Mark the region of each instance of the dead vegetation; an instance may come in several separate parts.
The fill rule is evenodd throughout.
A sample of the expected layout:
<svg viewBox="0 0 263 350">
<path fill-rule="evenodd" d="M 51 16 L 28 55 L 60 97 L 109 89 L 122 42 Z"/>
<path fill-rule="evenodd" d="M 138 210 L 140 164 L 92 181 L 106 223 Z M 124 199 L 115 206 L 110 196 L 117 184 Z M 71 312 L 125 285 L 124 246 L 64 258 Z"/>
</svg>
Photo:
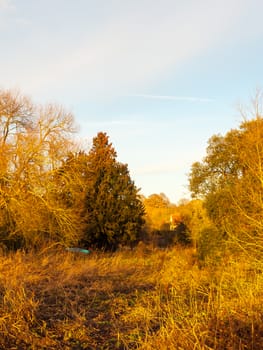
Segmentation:
<svg viewBox="0 0 263 350">
<path fill-rule="evenodd" d="M 168 250 L 150 249 L 142 246 L 138 249 L 111 254 L 93 253 L 87 256 L 78 255 L 56 250 L 47 250 L 35 254 L 19 252 L 0 256 L 0 349 L 160 349 L 260 349 L 263 342 L 263 314 L 262 310 L 263 294 L 263 277 L 260 266 L 255 267 L 241 259 L 229 258 L 218 266 L 198 268 L 192 249 L 175 248 Z"/>
</svg>

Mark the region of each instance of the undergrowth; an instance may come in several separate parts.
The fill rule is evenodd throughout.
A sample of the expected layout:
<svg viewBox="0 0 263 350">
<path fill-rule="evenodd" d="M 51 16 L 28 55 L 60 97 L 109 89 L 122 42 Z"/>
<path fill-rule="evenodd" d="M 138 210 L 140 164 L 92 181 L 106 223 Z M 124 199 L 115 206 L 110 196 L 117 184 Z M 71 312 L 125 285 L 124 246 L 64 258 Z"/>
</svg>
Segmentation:
<svg viewBox="0 0 263 350">
<path fill-rule="evenodd" d="M 253 266 L 241 257 L 230 256 L 219 264 L 199 267 L 192 249 L 176 247 L 168 250 L 151 249 L 141 245 L 138 249 L 111 254 L 101 253 L 93 253 L 87 256 L 78 255 L 55 249 L 49 249 L 36 253 L 11 253 L 0 256 L 0 349 L 106 349 L 199 349 L 250 349 L 259 350 L 263 343 L 263 278 L 261 266 Z"/>
</svg>

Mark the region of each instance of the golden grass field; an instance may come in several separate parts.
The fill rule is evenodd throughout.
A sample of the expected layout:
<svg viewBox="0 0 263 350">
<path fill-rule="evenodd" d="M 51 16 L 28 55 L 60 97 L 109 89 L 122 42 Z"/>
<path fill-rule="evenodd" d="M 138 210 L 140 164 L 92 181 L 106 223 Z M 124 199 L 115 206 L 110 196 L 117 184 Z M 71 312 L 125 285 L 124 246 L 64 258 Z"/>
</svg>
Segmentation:
<svg viewBox="0 0 263 350">
<path fill-rule="evenodd" d="M 142 244 L 135 249 L 110 254 L 94 252 L 87 256 L 72 254 L 59 249 L 47 249 L 34 253 L 26 253 L 20 252 L 4 254 L 0 257 L 0 349 L 148 349 L 180 349 L 185 350 L 200 349 L 251 349 L 258 350 L 263 348 L 263 275 L 259 265 L 254 266 L 241 257 L 227 257 L 220 264 L 200 267 L 192 249 L 176 247 L 165 250 L 150 248 Z"/>
</svg>

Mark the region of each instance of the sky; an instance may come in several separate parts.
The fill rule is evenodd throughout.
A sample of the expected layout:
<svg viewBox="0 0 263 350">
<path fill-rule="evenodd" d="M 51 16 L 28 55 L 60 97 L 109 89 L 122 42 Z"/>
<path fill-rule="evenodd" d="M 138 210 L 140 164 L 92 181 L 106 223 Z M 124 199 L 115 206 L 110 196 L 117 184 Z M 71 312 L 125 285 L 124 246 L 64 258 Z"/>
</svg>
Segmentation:
<svg viewBox="0 0 263 350">
<path fill-rule="evenodd" d="M 72 111 L 79 129 L 77 137 L 87 151 L 92 143 L 92 139 L 100 131 L 106 132 L 118 155 L 118 160 L 128 164 L 131 177 L 143 195 L 148 196 L 154 193 L 164 193 L 173 204 L 184 198 L 190 198 L 188 187 L 188 177 L 192 164 L 205 156 L 208 139 L 215 134 L 224 134 L 232 128 L 236 128 L 242 120 L 239 109 L 241 105 L 249 104 L 257 89 L 261 89 L 263 82 L 263 19 L 263 0 L 83 0 L 0 0 L 0 89 L 18 89 L 38 103 L 57 103 Z"/>
</svg>

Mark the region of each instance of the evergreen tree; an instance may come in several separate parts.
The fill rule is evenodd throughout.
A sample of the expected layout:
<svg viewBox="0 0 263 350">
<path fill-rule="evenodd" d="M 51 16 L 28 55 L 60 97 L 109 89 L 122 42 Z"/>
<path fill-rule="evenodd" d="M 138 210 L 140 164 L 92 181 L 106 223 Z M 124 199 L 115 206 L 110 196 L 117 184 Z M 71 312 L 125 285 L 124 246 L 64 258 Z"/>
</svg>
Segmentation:
<svg viewBox="0 0 263 350">
<path fill-rule="evenodd" d="M 127 165 L 117 161 L 117 154 L 109 140 L 107 134 L 100 132 L 93 140 L 93 144 L 88 156 L 88 187 L 85 200 L 86 220 L 87 226 L 84 240 L 86 244 L 95 246 L 101 248 L 115 250 L 119 244 L 125 244 L 133 242 L 137 239 L 144 221 L 144 207 L 138 195 L 138 190 L 130 177 Z"/>
</svg>

